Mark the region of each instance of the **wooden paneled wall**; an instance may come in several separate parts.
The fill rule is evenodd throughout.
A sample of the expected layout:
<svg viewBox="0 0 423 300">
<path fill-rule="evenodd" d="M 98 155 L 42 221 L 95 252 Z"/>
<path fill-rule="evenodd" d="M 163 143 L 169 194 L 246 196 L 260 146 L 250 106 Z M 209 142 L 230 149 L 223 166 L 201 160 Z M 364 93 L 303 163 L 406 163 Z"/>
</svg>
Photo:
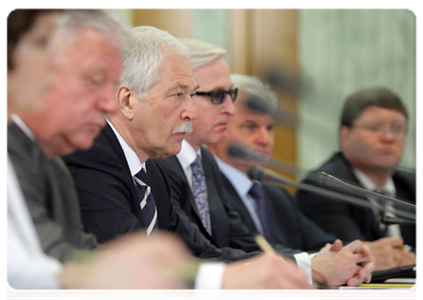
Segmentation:
<svg viewBox="0 0 423 300">
<path fill-rule="evenodd" d="M 225 33 L 231 42 L 229 51 L 231 67 L 233 72 L 254 75 L 264 79 L 264 74 L 269 66 L 280 68 L 290 74 L 297 74 L 298 70 L 297 47 L 297 26 L 298 10 L 256 10 L 238 9 L 230 11 L 229 18 L 230 29 Z M 194 18 L 195 10 L 157 9 L 133 10 L 133 26 L 146 25 L 154 26 L 166 30 L 176 36 L 193 36 L 193 26 L 201 26 L 200 20 Z M 296 137 L 296 129 L 281 125 L 275 129 L 275 144 L 274 155 L 295 165 L 297 160 Z M 296 113 L 296 99 L 288 93 L 276 90 L 280 103 Z M 296 177 L 291 174 L 283 173 L 292 178 Z"/>
<path fill-rule="evenodd" d="M 232 42 L 230 51 L 232 67 L 233 72 L 254 75 L 266 80 L 266 73 L 270 67 L 279 69 L 295 78 L 298 73 L 297 22 L 298 14 L 298 10 L 235 10 L 231 11 L 231 40 Z M 274 155 L 279 158 L 295 165 L 297 160 L 296 137 L 296 129 L 288 126 L 281 125 L 276 127 L 275 132 L 275 144 Z M 296 115 L 296 99 L 292 94 L 279 90 L 275 88 L 281 105 Z M 282 173 L 294 179 L 294 174 Z"/>
</svg>

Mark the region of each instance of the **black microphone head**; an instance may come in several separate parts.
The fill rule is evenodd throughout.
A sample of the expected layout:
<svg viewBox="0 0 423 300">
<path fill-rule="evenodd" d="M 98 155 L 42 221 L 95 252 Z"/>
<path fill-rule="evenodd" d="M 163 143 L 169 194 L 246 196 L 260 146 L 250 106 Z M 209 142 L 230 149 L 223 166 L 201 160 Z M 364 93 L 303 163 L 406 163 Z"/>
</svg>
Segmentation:
<svg viewBox="0 0 423 300">
<path fill-rule="evenodd" d="M 262 182 L 265 176 L 265 174 L 263 171 L 261 167 L 257 166 L 254 166 L 250 167 L 247 174 L 250 179 L 253 180 Z"/>
<path fill-rule="evenodd" d="M 245 148 L 245 147 L 238 144 L 232 144 L 228 147 L 227 151 L 230 156 L 234 158 L 238 158 L 248 160 L 254 161 L 262 163 L 266 163 L 269 159 L 263 155 L 258 154 Z"/>
<path fill-rule="evenodd" d="M 271 109 L 273 108 L 266 102 L 259 98 L 254 96 L 250 96 L 246 101 L 246 106 L 251 110 L 257 113 L 272 115 L 272 117 L 275 112 L 275 108 Z"/>
<path fill-rule="evenodd" d="M 313 173 L 312 178 L 312 179 L 320 185 L 331 185 L 331 184 L 333 180 L 332 176 L 324 171 L 319 171 L 315 173 Z"/>
</svg>

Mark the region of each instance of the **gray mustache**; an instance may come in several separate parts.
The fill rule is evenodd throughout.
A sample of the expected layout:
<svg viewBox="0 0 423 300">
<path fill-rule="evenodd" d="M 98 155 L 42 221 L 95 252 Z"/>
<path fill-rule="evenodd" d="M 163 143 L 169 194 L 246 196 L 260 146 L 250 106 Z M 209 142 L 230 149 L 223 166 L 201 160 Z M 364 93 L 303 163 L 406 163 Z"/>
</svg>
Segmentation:
<svg viewBox="0 0 423 300">
<path fill-rule="evenodd" d="M 183 133 L 190 134 L 193 130 L 193 126 L 191 120 L 187 120 L 189 121 L 185 121 L 182 125 L 178 127 L 173 130 L 172 134 Z"/>
</svg>

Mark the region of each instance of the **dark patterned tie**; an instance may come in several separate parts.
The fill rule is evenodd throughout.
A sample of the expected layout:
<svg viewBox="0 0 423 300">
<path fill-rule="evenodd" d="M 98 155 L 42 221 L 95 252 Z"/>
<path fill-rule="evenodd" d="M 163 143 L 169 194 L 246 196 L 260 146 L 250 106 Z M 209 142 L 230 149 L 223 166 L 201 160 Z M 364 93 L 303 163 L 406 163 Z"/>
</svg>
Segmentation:
<svg viewBox="0 0 423 300">
<path fill-rule="evenodd" d="M 150 186 L 148 186 L 148 180 L 144 169 L 142 169 L 133 177 L 135 183 L 136 191 L 140 202 L 140 206 L 143 216 L 147 232 L 147 235 L 150 235 L 153 230 L 157 228 L 157 210 Z"/>
<path fill-rule="evenodd" d="M 207 232 L 211 235 L 212 231 L 210 217 L 209 205 L 207 197 L 207 189 L 205 180 L 204 171 L 202 166 L 201 159 L 200 155 L 197 155 L 196 160 L 191 164 L 192 174 L 192 190 L 196 205 L 202 222 Z"/>
<path fill-rule="evenodd" d="M 389 218 L 396 217 L 393 204 L 389 202 L 385 202 L 387 203 L 383 204 L 384 209 L 383 211 L 379 211 L 377 218 L 379 222 L 379 227 L 382 236 L 391 236 L 392 233 L 395 232 L 392 236 L 401 236 L 400 230 L 397 224 L 385 224 L 385 220 L 388 220 Z M 385 191 L 374 190 L 374 192 L 387 196 L 392 197 L 396 197 L 392 193 Z"/>
<path fill-rule="evenodd" d="M 263 233 L 265 237 L 270 243 L 274 242 L 273 236 L 267 215 L 265 199 L 265 194 L 263 188 L 260 184 L 254 182 L 248 193 L 256 202 L 257 212 L 263 227 Z"/>
</svg>

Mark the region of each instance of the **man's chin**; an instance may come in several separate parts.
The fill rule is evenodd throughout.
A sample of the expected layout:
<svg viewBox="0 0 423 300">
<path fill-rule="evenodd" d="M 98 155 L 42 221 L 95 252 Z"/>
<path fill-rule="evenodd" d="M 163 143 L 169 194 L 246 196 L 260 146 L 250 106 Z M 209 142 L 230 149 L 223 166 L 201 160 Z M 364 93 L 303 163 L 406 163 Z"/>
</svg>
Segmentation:
<svg viewBox="0 0 423 300">
<path fill-rule="evenodd" d="M 181 150 L 181 143 L 179 143 L 171 147 L 167 147 L 164 149 L 157 150 L 157 149 L 151 153 L 150 152 L 149 159 L 163 159 L 167 158 L 171 156 L 177 155 Z"/>
<path fill-rule="evenodd" d="M 76 140 L 71 140 L 71 144 L 73 149 L 75 149 L 72 152 L 79 150 L 87 150 L 91 148 L 92 147 L 95 136 L 93 136 L 89 135 L 91 136 L 86 136 L 82 138 L 74 139 Z"/>
</svg>

